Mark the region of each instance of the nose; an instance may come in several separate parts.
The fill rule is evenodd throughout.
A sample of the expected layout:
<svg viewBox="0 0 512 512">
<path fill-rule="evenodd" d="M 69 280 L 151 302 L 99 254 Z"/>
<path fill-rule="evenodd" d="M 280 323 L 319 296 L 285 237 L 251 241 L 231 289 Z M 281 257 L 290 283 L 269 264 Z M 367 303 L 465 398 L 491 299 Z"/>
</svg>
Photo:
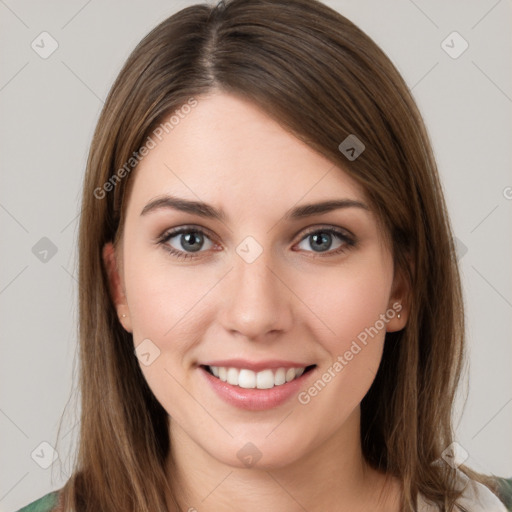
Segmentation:
<svg viewBox="0 0 512 512">
<path fill-rule="evenodd" d="M 285 283 L 286 281 L 282 275 L 271 266 L 271 258 L 267 257 L 267 251 L 264 251 L 254 262 L 248 263 L 235 254 L 234 259 L 234 268 L 228 275 L 223 284 L 222 294 L 227 299 L 222 302 L 223 306 L 219 318 L 224 328 L 232 334 L 237 334 L 253 341 L 263 341 L 269 338 L 275 339 L 278 334 L 289 330 L 292 324 L 292 293 Z"/>
</svg>

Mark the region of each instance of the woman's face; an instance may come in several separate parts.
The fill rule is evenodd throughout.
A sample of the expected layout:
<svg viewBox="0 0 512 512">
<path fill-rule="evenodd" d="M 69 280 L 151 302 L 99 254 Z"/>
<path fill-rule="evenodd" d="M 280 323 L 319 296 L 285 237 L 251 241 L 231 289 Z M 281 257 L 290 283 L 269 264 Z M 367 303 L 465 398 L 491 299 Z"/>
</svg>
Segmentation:
<svg viewBox="0 0 512 512">
<path fill-rule="evenodd" d="M 361 188 L 341 169 L 297 139 L 252 104 L 220 92 L 199 98 L 197 106 L 158 141 L 138 166 L 127 208 L 122 245 L 117 253 L 120 281 L 114 273 L 112 244 L 105 246 L 104 258 L 111 271 L 111 280 L 120 320 L 132 335 L 143 374 L 157 399 L 171 416 L 171 433 L 219 461 L 236 466 L 279 467 L 311 454 L 333 436 L 359 442 L 359 404 L 371 385 L 380 362 L 386 330 L 399 330 L 405 322 L 405 309 L 398 320 L 400 292 L 394 279 L 392 255 Z"/>
</svg>

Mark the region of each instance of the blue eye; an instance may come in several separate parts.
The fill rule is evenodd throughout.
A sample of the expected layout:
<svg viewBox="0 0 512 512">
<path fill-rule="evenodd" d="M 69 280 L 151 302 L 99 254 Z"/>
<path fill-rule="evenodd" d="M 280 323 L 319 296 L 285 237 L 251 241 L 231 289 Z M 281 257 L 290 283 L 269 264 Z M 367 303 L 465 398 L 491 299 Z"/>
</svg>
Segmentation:
<svg viewBox="0 0 512 512">
<path fill-rule="evenodd" d="M 184 226 L 164 233 L 156 242 L 163 246 L 165 250 L 178 259 L 192 259 L 200 257 L 200 253 L 205 252 L 212 249 L 215 245 L 205 231 L 200 228 L 188 226 Z M 301 250 L 324 257 L 334 256 L 342 253 L 356 245 L 356 240 L 343 231 L 332 228 L 317 228 L 308 232 L 300 241 L 297 246 Z M 309 249 L 304 246 L 309 244 Z"/>
<path fill-rule="evenodd" d="M 308 251 L 306 252 L 324 253 L 328 253 L 328 255 L 338 254 L 355 245 L 354 240 L 344 233 L 340 231 L 330 228 L 324 228 L 322 229 L 317 229 L 306 234 L 298 245 L 300 247 L 301 244 L 309 244 L 309 247 L 313 248 L 313 251 Z M 303 246 L 302 249 L 307 250 Z"/>
<path fill-rule="evenodd" d="M 197 228 L 191 228 L 183 227 L 166 233 L 159 242 L 173 255 L 179 258 L 193 258 L 195 255 L 187 253 L 201 252 L 206 242 L 206 249 L 212 248 L 213 244 L 204 231 Z"/>
</svg>

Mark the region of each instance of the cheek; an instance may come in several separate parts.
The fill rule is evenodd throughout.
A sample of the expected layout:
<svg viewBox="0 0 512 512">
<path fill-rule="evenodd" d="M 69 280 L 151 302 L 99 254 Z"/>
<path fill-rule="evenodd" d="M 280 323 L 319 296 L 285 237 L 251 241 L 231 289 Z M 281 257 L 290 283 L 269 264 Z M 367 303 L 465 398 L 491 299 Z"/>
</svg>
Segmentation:
<svg viewBox="0 0 512 512">
<path fill-rule="evenodd" d="M 166 259 L 166 254 L 163 248 L 155 246 L 144 237 L 142 229 L 140 234 L 135 229 L 130 229 L 127 221 L 127 228 L 125 232 L 123 257 L 124 282 L 127 301 L 134 331 L 134 344 L 142 337 L 162 339 L 177 322 L 185 316 L 196 293 L 193 287 L 186 284 L 190 276 L 186 269 L 172 264 Z"/>
<path fill-rule="evenodd" d="M 144 260 L 133 251 L 125 260 L 125 287 L 133 329 L 133 344 L 139 352 L 139 361 L 142 372 L 149 386 L 157 399 L 178 423 L 188 424 L 194 416 L 201 417 L 201 409 L 195 409 L 196 403 L 190 400 L 190 395 L 186 390 L 189 384 L 184 378 L 191 362 L 190 354 L 194 346 L 204 338 L 204 327 L 207 323 L 204 305 L 201 300 L 216 283 L 206 275 L 201 279 L 197 272 L 190 268 L 173 267 L 165 264 L 165 257 L 151 260 L 151 256 L 146 255 Z M 149 354 L 147 364 L 142 354 Z M 145 264 L 136 264 L 142 260 Z"/>
<path fill-rule="evenodd" d="M 381 275 L 373 277 L 368 276 L 347 285 L 346 289 L 340 295 L 337 306 L 337 315 L 335 310 L 331 311 L 331 316 L 334 325 L 333 330 L 339 334 L 339 344 L 338 351 L 345 352 L 353 346 L 354 341 L 365 347 L 372 347 L 365 343 L 371 340 L 376 347 L 383 342 L 385 331 L 385 324 L 378 320 L 386 310 L 388 303 L 387 283 L 382 281 Z M 367 336 L 371 333 L 371 338 Z"/>
<path fill-rule="evenodd" d="M 385 261 L 379 257 L 356 262 L 356 265 L 341 266 L 335 273 L 331 269 L 323 277 L 319 273 L 312 281 L 301 281 L 301 287 L 298 294 L 304 301 L 317 318 L 316 324 L 318 328 L 316 337 L 332 356 L 348 349 L 352 341 L 356 339 L 364 340 L 364 334 L 376 324 L 382 339 L 385 333 L 385 325 L 380 320 L 380 315 L 385 314 L 388 307 L 392 280 L 392 267 L 385 265 Z"/>
<path fill-rule="evenodd" d="M 361 266 L 340 267 L 339 271 L 315 282 L 315 291 L 309 286 L 303 285 L 299 292 L 308 306 L 315 314 L 315 322 L 308 321 L 312 336 L 317 343 L 321 345 L 328 357 L 324 361 L 319 373 L 319 379 L 299 397 L 299 402 L 304 405 L 309 404 L 321 415 L 324 407 L 331 408 L 333 403 L 337 404 L 335 413 L 331 410 L 330 414 L 342 422 L 361 401 L 371 385 L 380 364 L 386 331 L 387 322 L 394 317 L 395 311 L 390 307 L 389 299 L 392 282 L 392 266 L 386 264 L 386 260 L 379 257 L 371 261 L 359 262 Z"/>
<path fill-rule="evenodd" d="M 133 328 L 133 342 L 136 347 L 145 340 L 151 340 L 160 352 L 158 360 L 150 368 L 142 369 L 147 371 L 159 368 L 166 369 L 177 375 L 188 369 L 192 361 L 192 354 L 194 346 L 200 343 L 209 324 L 215 316 L 212 310 L 212 298 L 215 294 L 214 290 L 220 279 L 215 272 L 201 269 L 201 266 L 181 266 L 167 260 L 167 256 L 164 251 L 149 251 L 137 248 L 137 244 L 132 242 L 132 251 L 125 253 L 124 268 L 125 289 Z M 139 243 L 138 247 L 143 247 L 143 243 Z"/>
</svg>

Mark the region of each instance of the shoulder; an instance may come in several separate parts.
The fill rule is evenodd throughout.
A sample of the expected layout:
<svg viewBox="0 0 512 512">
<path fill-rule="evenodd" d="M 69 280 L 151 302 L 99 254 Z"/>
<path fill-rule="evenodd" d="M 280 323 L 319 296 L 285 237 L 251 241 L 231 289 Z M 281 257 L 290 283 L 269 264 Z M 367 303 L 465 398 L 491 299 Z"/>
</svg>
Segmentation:
<svg viewBox="0 0 512 512">
<path fill-rule="evenodd" d="M 54 491 L 29 504 L 21 509 L 16 512 L 52 512 L 58 504 L 59 498 L 59 491 Z"/>
<path fill-rule="evenodd" d="M 459 481 L 463 487 L 463 491 L 456 503 L 456 512 L 507 512 L 506 506 L 488 487 L 480 483 L 470 479 L 459 471 Z M 418 512 L 438 512 L 439 508 L 428 502 L 421 494 L 418 498 Z M 501 499 L 504 499 L 503 486 L 508 480 L 497 478 L 498 490 Z"/>
<path fill-rule="evenodd" d="M 457 504 L 461 510 L 471 512 L 506 512 L 507 510 L 503 502 L 486 486 L 478 482 L 468 479 L 463 493 L 457 502 Z"/>
<path fill-rule="evenodd" d="M 512 478 L 496 478 L 498 489 L 498 494 L 500 498 L 506 506 L 508 511 L 512 511 Z"/>
</svg>

